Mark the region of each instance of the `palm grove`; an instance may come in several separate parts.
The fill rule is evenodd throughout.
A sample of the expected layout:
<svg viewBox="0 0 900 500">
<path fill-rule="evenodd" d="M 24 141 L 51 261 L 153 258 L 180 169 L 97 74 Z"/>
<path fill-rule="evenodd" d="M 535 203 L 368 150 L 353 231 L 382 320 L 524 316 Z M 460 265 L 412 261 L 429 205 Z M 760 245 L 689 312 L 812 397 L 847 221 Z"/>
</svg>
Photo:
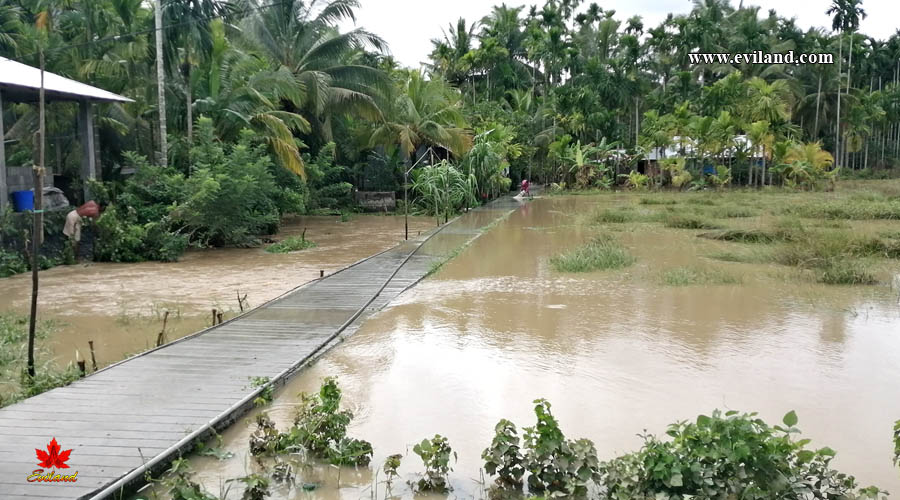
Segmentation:
<svg viewBox="0 0 900 500">
<path fill-rule="evenodd" d="M 187 245 L 252 245 L 276 230 L 284 213 L 322 213 L 353 208 L 353 189 L 403 191 L 403 172 L 424 157 L 411 179 L 417 209 L 443 217 L 508 191 L 512 183 L 526 177 L 565 188 L 660 187 L 699 189 L 728 185 L 818 187 L 842 170 L 878 171 L 893 166 L 900 154 L 898 71 L 900 67 L 900 36 L 878 41 L 856 31 L 865 13 L 858 0 L 838 0 L 821 6 L 834 18 L 832 30 L 798 28 L 794 21 L 754 7 L 732 7 L 727 0 L 697 0 L 689 15 L 669 15 L 658 27 L 645 26 L 638 16 L 621 21 L 613 11 L 575 0 L 552 0 L 531 8 L 500 5 L 476 23 L 460 19 L 434 39 L 430 63 L 421 71 L 399 67 L 378 35 L 359 28 L 341 32 L 339 22 L 353 18 L 358 1 L 165 0 L 161 2 L 163 60 L 157 72 L 153 3 L 136 0 L 10 0 L 0 5 L 0 55 L 35 65 L 43 52 L 47 69 L 130 97 L 134 103 L 102 105 L 97 112 L 104 182 L 89 186 L 96 199 L 108 208 L 97 223 L 96 259 L 119 261 L 176 259 Z M 79 171 L 75 108 L 54 103 L 47 119 L 47 155 L 62 173 Z M 690 52 L 782 53 L 834 53 L 834 65 L 690 64 Z M 37 112 L 30 104 L 16 104 L 6 109 L 10 164 L 27 164 L 34 156 Z M 652 168 L 637 165 L 654 148 L 678 151 Z"/>
</svg>

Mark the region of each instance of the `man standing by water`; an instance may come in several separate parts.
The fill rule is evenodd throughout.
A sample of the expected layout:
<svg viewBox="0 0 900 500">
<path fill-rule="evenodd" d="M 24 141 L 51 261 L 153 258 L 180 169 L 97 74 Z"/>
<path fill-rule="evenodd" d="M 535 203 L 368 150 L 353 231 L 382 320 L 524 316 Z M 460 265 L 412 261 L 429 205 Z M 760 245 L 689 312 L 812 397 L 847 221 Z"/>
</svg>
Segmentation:
<svg viewBox="0 0 900 500">
<path fill-rule="evenodd" d="M 81 237 L 81 231 L 83 223 L 82 217 L 89 217 L 96 218 L 99 214 L 99 206 L 92 200 L 71 211 L 67 214 L 65 224 L 63 230 L 63 234 L 68 237 L 73 250 L 73 254 L 76 261 L 78 261 L 79 252 L 79 245 Z"/>
</svg>

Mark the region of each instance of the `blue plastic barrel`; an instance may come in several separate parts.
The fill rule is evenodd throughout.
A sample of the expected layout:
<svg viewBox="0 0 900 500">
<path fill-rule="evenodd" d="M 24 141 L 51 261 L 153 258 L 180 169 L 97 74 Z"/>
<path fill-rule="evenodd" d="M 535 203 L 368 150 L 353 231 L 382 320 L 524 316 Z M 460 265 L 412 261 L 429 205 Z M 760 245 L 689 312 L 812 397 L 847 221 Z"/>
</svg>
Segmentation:
<svg viewBox="0 0 900 500">
<path fill-rule="evenodd" d="M 32 210 L 34 209 L 34 193 L 30 189 L 25 191 L 16 191 L 11 193 L 13 205 L 16 212 L 22 212 Z"/>
</svg>

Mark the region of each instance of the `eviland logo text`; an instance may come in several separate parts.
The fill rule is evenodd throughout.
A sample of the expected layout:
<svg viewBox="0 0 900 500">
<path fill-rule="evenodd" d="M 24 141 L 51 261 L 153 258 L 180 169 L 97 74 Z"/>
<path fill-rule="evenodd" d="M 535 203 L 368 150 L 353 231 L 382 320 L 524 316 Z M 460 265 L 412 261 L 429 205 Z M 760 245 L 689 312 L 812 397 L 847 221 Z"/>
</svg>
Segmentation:
<svg viewBox="0 0 900 500">
<path fill-rule="evenodd" d="M 54 437 L 47 446 L 47 450 L 35 449 L 37 457 L 39 461 L 37 465 L 43 468 L 35 469 L 27 478 L 27 482 L 77 482 L 77 471 L 69 475 L 63 475 L 53 469 L 66 469 L 71 468 L 65 463 L 69 460 L 72 449 L 62 451 L 60 446 Z M 51 469 L 49 472 L 45 473 L 45 469 Z"/>
</svg>

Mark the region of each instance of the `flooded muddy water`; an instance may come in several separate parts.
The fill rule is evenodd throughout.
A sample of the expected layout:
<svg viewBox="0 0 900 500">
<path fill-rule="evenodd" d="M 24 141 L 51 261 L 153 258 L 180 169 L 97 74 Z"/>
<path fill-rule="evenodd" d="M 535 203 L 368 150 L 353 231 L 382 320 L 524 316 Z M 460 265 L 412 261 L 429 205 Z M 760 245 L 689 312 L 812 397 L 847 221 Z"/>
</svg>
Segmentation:
<svg viewBox="0 0 900 500">
<path fill-rule="evenodd" d="M 268 410 L 281 429 L 290 423 L 299 391 L 315 392 L 323 377 L 336 376 L 344 391 L 344 405 L 356 413 L 350 435 L 371 441 L 375 451 L 372 469 L 377 470 L 387 455 L 402 452 L 404 481 L 423 469 L 420 459 L 412 453 L 412 445 L 439 432 L 460 456 L 452 477 L 457 498 L 478 496 L 482 450 L 490 443 L 497 420 L 507 417 L 521 427 L 534 425 L 533 399 L 547 397 L 568 438 L 592 438 L 603 460 L 639 448 L 642 431 L 663 435 L 668 424 L 719 408 L 758 412 L 771 424 L 779 423 L 786 412 L 796 410 L 801 428 L 814 447 L 830 446 L 839 452 L 833 466 L 892 492 L 900 492 L 900 474 L 892 465 L 891 423 L 900 417 L 900 321 L 898 291 L 889 285 L 856 287 L 826 286 L 791 277 L 787 268 L 774 265 L 713 262 L 703 256 L 728 244 L 696 238 L 696 232 L 637 225 L 614 234 L 639 259 L 625 270 L 563 275 L 550 269 L 548 257 L 584 242 L 596 231 L 577 222 L 599 203 L 616 204 L 616 197 L 548 197 L 523 206 L 431 276 L 367 322 L 354 334 L 288 383 Z M 247 456 L 247 439 L 252 429 L 248 419 L 238 422 L 223 435 L 225 448 L 237 454 L 227 461 L 194 456 L 195 478 L 214 493 L 227 479 L 244 475 L 258 467 Z M 274 498 L 370 498 L 373 472 L 344 470 L 339 483 L 336 468 L 301 469 L 301 482 L 322 482 L 315 492 L 279 490 Z M 669 267 L 700 262 L 725 268 L 741 277 L 742 284 L 671 287 L 662 285 L 658 276 Z"/>
<path fill-rule="evenodd" d="M 246 295 L 248 306 L 256 306 L 319 276 L 320 270 L 329 273 L 368 256 L 391 247 L 404 238 L 404 217 L 369 215 L 357 215 L 343 223 L 339 217 L 322 216 L 296 217 L 285 220 L 277 239 L 299 235 L 306 228 L 306 238 L 317 243 L 316 248 L 285 254 L 270 254 L 259 248 L 208 249 L 189 251 L 176 263 L 149 262 L 133 264 L 95 263 L 57 267 L 40 273 L 39 309 L 41 318 L 53 320 L 58 326 L 50 341 L 58 361 L 64 364 L 74 360 L 75 349 L 87 358 L 89 339 L 94 341 L 98 365 L 102 367 L 154 346 L 162 327 L 165 311 L 169 311 L 165 334 L 169 341 L 197 331 L 211 324 L 211 309 L 225 312 L 226 319 L 240 311 L 237 294 Z M 28 273 L 0 280 L 0 311 L 10 310 L 26 315 L 30 304 L 31 277 Z M 410 237 L 435 227 L 433 218 L 410 217 Z"/>
</svg>

